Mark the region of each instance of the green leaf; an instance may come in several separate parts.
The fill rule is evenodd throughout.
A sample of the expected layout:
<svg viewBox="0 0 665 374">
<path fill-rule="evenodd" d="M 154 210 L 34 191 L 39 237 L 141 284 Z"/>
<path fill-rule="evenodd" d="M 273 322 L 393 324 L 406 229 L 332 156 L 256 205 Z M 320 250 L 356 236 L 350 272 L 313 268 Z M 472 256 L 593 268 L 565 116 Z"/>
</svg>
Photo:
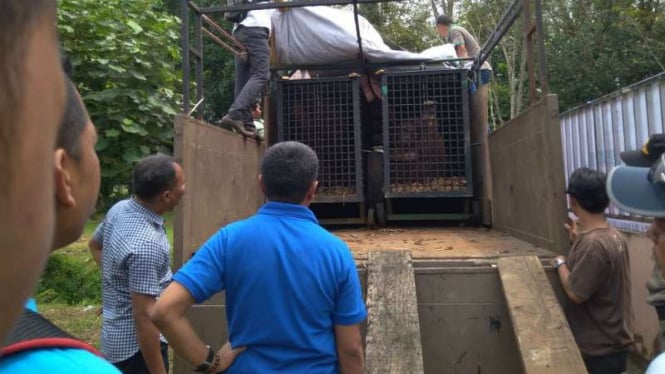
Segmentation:
<svg viewBox="0 0 665 374">
<path fill-rule="evenodd" d="M 141 156 L 136 148 L 130 148 L 123 153 L 122 158 L 125 161 L 129 163 L 133 163 L 141 159 Z"/>
<path fill-rule="evenodd" d="M 132 20 L 128 20 L 130 21 L 127 21 L 127 26 L 129 26 L 135 34 L 141 33 L 143 30 L 143 29 L 139 24 Z"/>
<path fill-rule="evenodd" d="M 130 74 L 134 77 L 140 80 L 144 80 L 143 81 L 147 80 L 146 76 L 140 73 L 135 71 L 131 71 Z"/>
<path fill-rule="evenodd" d="M 74 28 L 68 25 L 59 25 L 59 29 L 61 33 L 66 33 L 70 34 L 74 33 Z"/>
<path fill-rule="evenodd" d="M 127 119 L 124 119 L 121 125 L 122 129 L 127 133 L 134 134 L 139 134 L 143 132 L 144 130 L 140 126 L 130 119 L 126 118 Z"/>
<path fill-rule="evenodd" d="M 111 178 L 116 176 L 120 173 L 119 172 L 117 169 L 109 168 L 102 168 L 101 171 L 101 176 L 104 178 Z"/>
<path fill-rule="evenodd" d="M 106 137 L 111 138 L 118 137 L 121 133 L 119 130 L 115 129 L 108 129 L 110 130 L 106 130 L 105 133 Z"/>
<path fill-rule="evenodd" d="M 110 69 L 120 73 L 123 73 L 127 71 L 124 67 L 113 64 L 109 64 L 108 67 Z"/>
<path fill-rule="evenodd" d="M 151 153 L 149 147 L 145 146 L 141 146 L 140 149 L 143 155 L 147 155 Z"/>
<path fill-rule="evenodd" d="M 104 151 L 110 144 L 110 141 L 107 139 L 109 138 L 100 138 L 95 146 L 95 150 L 98 152 Z"/>
</svg>

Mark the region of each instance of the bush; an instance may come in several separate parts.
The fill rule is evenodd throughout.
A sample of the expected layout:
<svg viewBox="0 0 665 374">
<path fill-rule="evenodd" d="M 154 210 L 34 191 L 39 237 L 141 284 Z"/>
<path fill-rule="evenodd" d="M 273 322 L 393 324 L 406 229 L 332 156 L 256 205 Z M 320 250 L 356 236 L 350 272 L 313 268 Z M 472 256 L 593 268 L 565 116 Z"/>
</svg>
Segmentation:
<svg viewBox="0 0 665 374">
<path fill-rule="evenodd" d="M 81 304 L 99 304 L 101 301 L 101 277 L 100 272 L 96 265 L 91 261 L 86 263 L 77 258 L 64 253 L 65 254 L 54 254 L 50 258 L 40 280 L 37 295 L 38 301 L 48 303 L 59 302 L 66 303 L 70 305 Z"/>
<path fill-rule="evenodd" d="M 181 58 L 179 43 L 179 19 L 168 14 L 159 0 L 61 0 L 58 5 L 58 28 L 65 53 L 70 59 L 74 68 L 74 79 L 97 128 L 99 139 L 96 147 L 102 167 L 102 181 L 100 193 L 100 208 L 104 208 L 123 196 L 117 196 L 117 192 L 126 190 L 116 188 L 128 185 L 131 170 L 135 162 L 147 155 L 158 152 L 170 153 L 172 148 L 173 118 L 181 106 Z"/>
</svg>

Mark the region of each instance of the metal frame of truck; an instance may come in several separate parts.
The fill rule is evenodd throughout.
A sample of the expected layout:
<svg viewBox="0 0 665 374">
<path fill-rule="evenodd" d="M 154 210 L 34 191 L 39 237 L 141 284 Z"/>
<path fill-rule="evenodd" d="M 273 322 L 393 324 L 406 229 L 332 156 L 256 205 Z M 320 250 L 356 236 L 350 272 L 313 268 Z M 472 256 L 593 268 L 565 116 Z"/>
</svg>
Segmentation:
<svg viewBox="0 0 665 374">
<path fill-rule="evenodd" d="M 497 216 L 495 227 L 503 231 L 465 231 L 472 239 L 465 239 L 462 230 L 452 228 L 437 239 L 444 240 L 438 256 L 424 257 L 416 251 L 391 255 L 374 254 L 373 233 L 366 234 L 370 255 L 363 255 L 352 241 L 354 232 L 347 239 L 355 254 L 362 285 L 370 312 L 369 323 L 362 329 L 366 339 L 367 373 L 403 372 L 477 372 L 582 373 L 584 368 L 556 298 L 564 301 L 555 271 L 545 264 L 556 253 L 566 253 L 566 237 L 561 225 L 566 214 L 561 144 L 556 96 L 547 94 L 543 40 L 539 39 L 541 97 L 539 101 L 531 40 L 535 32 L 542 34 L 540 19 L 540 1 L 536 0 L 536 21 L 532 20 L 528 0 L 513 2 L 476 61 L 476 70 L 521 11 L 525 16 L 525 36 L 527 40 L 531 106 L 493 134 L 490 140 L 493 164 L 502 171 L 492 180 L 497 187 Z M 256 182 L 259 161 L 264 147 L 185 115 L 176 117 L 175 154 L 188 172 L 188 194 L 176 209 L 174 241 L 176 268 L 184 262 L 220 226 L 252 214 L 263 201 Z M 190 56 L 196 57 L 197 101 L 203 97 L 202 15 L 232 10 L 351 3 L 338 0 L 311 2 L 260 4 L 231 7 L 200 8 L 183 0 L 183 46 L 185 89 L 185 113 L 189 112 Z M 226 332 L 224 294 L 218 294 L 203 305 L 195 306 L 189 314 L 198 332 L 207 342 L 222 343 Z M 188 17 L 190 7 L 195 11 L 197 36 L 196 49 L 190 49 Z M 421 240 L 414 236 L 408 243 L 390 244 L 388 249 L 415 249 Z M 174 372 L 188 372 L 189 366 L 176 359 Z M 518 159 L 524 167 L 513 167 Z M 391 229 L 381 234 L 391 237 Z M 539 193 L 532 196 L 534 187 Z"/>
</svg>

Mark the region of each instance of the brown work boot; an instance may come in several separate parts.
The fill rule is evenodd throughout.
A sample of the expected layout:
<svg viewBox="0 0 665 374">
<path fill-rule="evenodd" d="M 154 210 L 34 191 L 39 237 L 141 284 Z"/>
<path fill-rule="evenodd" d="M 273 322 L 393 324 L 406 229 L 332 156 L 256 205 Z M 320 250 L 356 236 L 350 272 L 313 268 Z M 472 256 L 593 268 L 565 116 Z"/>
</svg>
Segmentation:
<svg viewBox="0 0 665 374">
<path fill-rule="evenodd" d="M 227 114 L 221 119 L 220 124 L 228 127 L 232 128 L 245 137 L 252 138 L 256 138 L 256 133 L 246 130 L 244 125 L 242 121 L 234 120 Z"/>
</svg>

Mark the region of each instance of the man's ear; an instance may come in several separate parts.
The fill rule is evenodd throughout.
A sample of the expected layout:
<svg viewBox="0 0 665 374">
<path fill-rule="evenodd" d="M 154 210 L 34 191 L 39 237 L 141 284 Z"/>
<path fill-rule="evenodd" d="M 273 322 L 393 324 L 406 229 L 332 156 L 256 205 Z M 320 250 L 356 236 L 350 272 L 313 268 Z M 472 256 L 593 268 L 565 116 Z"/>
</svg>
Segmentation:
<svg viewBox="0 0 665 374">
<path fill-rule="evenodd" d="M 574 197 L 569 195 L 569 202 L 571 209 L 579 207 L 579 203 L 577 199 Z"/>
<path fill-rule="evenodd" d="M 258 182 L 262 192 L 265 196 L 266 192 L 265 186 L 263 180 L 262 174 L 259 174 L 258 178 Z"/>
<path fill-rule="evenodd" d="M 161 193 L 162 202 L 163 201 L 166 203 L 170 203 L 171 196 L 170 189 L 168 189 L 164 191 Z"/>
<path fill-rule="evenodd" d="M 54 153 L 54 174 L 55 196 L 57 204 L 67 208 L 75 207 L 76 201 L 73 195 L 71 185 L 71 176 L 67 168 L 73 161 L 62 148 L 58 148 Z"/>
<path fill-rule="evenodd" d="M 310 202 L 314 200 L 317 187 L 318 187 L 319 181 L 317 180 L 315 180 L 310 186 L 307 192 L 306 199 L 306 200 Z"/>
</svg>

